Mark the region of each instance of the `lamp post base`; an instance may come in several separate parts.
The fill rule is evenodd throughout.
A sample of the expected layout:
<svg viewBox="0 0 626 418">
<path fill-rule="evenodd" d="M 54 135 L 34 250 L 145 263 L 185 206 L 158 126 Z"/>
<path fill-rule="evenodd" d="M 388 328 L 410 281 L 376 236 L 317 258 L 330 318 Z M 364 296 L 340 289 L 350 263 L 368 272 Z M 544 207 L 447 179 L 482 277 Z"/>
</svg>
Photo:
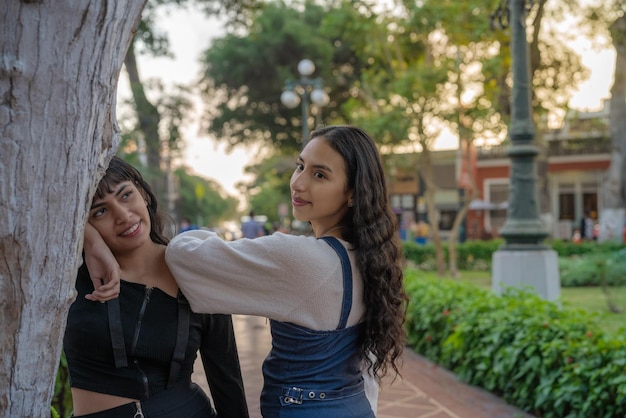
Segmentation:
<svg viewBox="0 0 626 418">
<path fill-rule="evenodd" d="M 554 301 L 560 297 L 560 278 L 558 266 L 558 257 L 556 251 L 548 249 L 534 251 L 522 250 L 497 250 L 492 257 L 492 290 L 500 296 L 508 287 L 512 287 L 521 289 L 529 287 L 545 300 Z"/>
</svg>

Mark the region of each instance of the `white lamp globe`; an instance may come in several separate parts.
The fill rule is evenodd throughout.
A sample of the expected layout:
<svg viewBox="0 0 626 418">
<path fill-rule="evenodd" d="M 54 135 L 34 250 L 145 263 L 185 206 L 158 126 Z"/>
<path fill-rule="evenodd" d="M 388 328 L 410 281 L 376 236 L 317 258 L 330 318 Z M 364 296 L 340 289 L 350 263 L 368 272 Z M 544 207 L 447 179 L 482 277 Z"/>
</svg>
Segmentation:
<svg viewBox="0 0 626 418">
<path fill-rule="evenodd" d="M 309 76 L 313 74 L 315 70 L 315 66 L 313 62 L 311 60 L 307 59 L 302 59 L 298 64 L 298 71 L 301 75 L 305 76 Z"/>
<path fill-rule="evenodd" d="M 298 106 L 300 102 L 300 98 L 297 94 L 290 90 L 289 90 L 282 92 L 280 99 L 283 104 L 287 107 L 290 108 L 294 108 Z"/>
<path fill-rule="evenodd" d="M 330 99 L 328 95 L 324 90 L 317 88 L 311 92 L 310 98 L 311 96 L 311 101 L 318 106 L 322 107 L 326 106 L 329 102 Z"/>
</svg>

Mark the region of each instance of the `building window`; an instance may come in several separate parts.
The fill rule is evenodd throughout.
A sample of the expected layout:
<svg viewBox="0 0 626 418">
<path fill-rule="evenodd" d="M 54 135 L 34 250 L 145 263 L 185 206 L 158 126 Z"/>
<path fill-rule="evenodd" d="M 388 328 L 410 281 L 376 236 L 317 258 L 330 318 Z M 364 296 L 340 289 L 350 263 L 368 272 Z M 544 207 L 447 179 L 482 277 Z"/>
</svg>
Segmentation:
<svg viewBox="0 0 626 418">
<path fill-rule="evenodd" d="M 559 184 L 559 220 L 575 220 L 575 188 L 574 184 Z"/>
<path fill-rule="evenodd" d="M 415 210 L 415 195 L 411 194 L 395 194 L 391 196 L 390 201 L 392 208 L 396 209 L 411 210 Z"/>
<path fill-rule="evenodd" d="M 457 210 L 441 210 L 439 220 L 439 229 L 443 231 L 447 231 L 452 230 L 454 220 L 457 214 Z"/>
<path fill-rule="evenodd" d="M 487 194 L 488 201 L 497 206 L 505 205 L 508 201 L 509 195 L 509 183 L 508 182 L 494 182 L 488 185 Z M 487 232 L 491 233 L 493 237 L 499 235 L 499 231 L 506 221 L 507 215 L 507 210 L 503 208 L 497 208 L 495 209 L 489 210 L 488 215 L 489 220 L 488 224 L 489 226 Z"/>
<path fill-rule="evenodd" d="M 508 201 L 509 193 L 509 184 L 491 184 L 489 188 L 489 201 L 495 205 L 500 205 Z"/>
<path fill-rule="evenodd" d="M 582 183 L 582 205 L 583 213 L 588 212 L 590 216 L 594 220 L 598 218 L 598 192 L 597 194 L 598 187 L 597 183 Z"/>
<path fill-rule="evenodd" d="M 391 195 L 390 201 L 392 208 L 397 209 L 401 208 L 400 199 L 400 195 L 393 194 L 395 195 Z"/>
</svg>

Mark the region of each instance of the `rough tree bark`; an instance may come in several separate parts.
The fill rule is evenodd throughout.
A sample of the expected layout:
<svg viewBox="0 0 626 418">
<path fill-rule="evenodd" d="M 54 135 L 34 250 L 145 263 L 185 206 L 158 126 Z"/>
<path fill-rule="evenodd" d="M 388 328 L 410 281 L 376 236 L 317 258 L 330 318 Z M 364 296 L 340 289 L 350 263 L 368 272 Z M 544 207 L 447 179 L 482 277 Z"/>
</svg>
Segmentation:
<svg viewBox="0 0 626 418">
<path fill-rule="evenodd" d="M 118 77 L 125 53 L 139 20 L 145 0 L 108 1 L 34 0 L 2 1 L 0 18 L 0 329 L 0 417 L 50 417 L 50 405 L 67 311 L 74 297 L 73 284 L 79 260 L 83 228 L 91 195 L 119 141 L 115 117 L 115 102 Z"/>
<path fill-rule="evenodd" d="M 603 205 L 600 215 L 600 228 L 599 241 L 613 241 L 622 242 L 623 238 L 624 214 L 624 203 L 626 195 L 625 185 L 626 157 L 626 14 L 620 17 L 611 25 L 610 30 L 613 44 L 616 50 L 616 56 L 614 82 L 611 90 L 610 111 L 610 128 L 612 144 L 611 163 L 609 168 L 606 172 L 602 197 Z"/>
</svg>

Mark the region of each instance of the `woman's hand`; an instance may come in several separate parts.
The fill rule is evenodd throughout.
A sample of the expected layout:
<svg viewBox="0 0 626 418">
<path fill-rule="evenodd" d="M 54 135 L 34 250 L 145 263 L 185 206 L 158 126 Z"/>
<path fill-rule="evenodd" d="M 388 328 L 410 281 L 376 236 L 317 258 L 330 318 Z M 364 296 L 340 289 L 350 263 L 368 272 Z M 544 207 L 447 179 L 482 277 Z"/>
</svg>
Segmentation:
<svg viewBox="0 0 626 418">
<path fill-rule="evenodd" d="M 85 261 L 95 290 L 92 293 L 85 296 L 87 300 L 103 302 L 118 297 L 120 290 L 120 269 L 119 264 L 106 244 L 98 232 L 91 224 L 87 223 L 85 227 L 84 236 L 84 245 Z"/>
</svg>

